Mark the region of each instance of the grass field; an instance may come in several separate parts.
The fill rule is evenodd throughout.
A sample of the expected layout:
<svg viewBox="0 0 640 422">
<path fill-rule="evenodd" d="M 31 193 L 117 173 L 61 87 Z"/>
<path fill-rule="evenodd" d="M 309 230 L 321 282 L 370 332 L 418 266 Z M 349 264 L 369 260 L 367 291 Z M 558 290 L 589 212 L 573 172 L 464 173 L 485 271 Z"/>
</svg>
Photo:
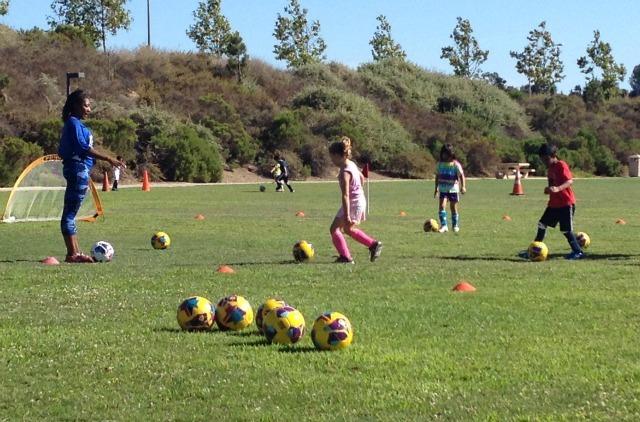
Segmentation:
<svg viewBox="0 0 640 422">
<path fill-rule="evenodd" d="M 372 215 L 362 228 L 386 243 L 381 260 L 369 264 L 367 250 L 349 240 L 357 265 L 334 265 L 328 227 L 339 204 L 337 184 L 296 184 L 296 194 L 259 193 L 253 185 L 153 189 L 149 194 L 133 188 L 103 195 L 107 216 L 101 223 L 80 225 L 80 240 L 86 251 L 96 239 L 112 242 L 117 256 L 110 264 L 45 267 L 37 261 L 48 255 L 64 256 L 57 222 L 0 225 L 0 420 L 74 419 L 87 420 L 356 420 L 446 420 L 581 419 L 638 420 L 640 416 L 640 187 L 637 179 L 577 180 L 577 228 L 592 235 L 588 259 L 574 263 L 561 258 L 569 249 L 558 230 L 547 234 L 552 258 L 544 263 L 523 262 L 514 256 L 530 242 L 545 204 L 542 180 L 527 180 L 525 197 L 510 197 L 511 184 L 503 181 L 469 181 L 469 193 L 463 198 L 460 235 L 424 234 L 423 219 L 436 216 L 436 204 L 430 196 L 433 182 L 393 182 L 372 184 Z M 309 326 L 323 310 L 341 311 L 349 317 L 356 331 L 354 345 L 342 352 L 316 352 L 308 335 L 293 349 L 266 345 L 253 329 L 238 333 L 188 333 L 179 331 L 175 318 L 176 306 L 185 298 L 196 293 L 213 301 L 233 292 L 245 296 L 256 308 L 267 296 L 280 296 L 303 312 Z M 290 247 L 301 238 L 313 242 L 318 256 L 315 264 L 293 265 Z M 148 238 L 159 229 L 171 234 L 173 246 L 169 251 L 152 251 Z M 453 293 L 450 288 L 462 278 L 478 287 L 476 293 Z M 214 272 L 219 264 L 231 264 L 238 272 L 230 276 Z M 198 212 L 207 216 L 205 221 L 193 220 Z M 305 211 L 306 218 L 295 218 L 297 210 Z M 627 225 L 615 225 L 617 218 L 625 218 Z"/>
</svg>

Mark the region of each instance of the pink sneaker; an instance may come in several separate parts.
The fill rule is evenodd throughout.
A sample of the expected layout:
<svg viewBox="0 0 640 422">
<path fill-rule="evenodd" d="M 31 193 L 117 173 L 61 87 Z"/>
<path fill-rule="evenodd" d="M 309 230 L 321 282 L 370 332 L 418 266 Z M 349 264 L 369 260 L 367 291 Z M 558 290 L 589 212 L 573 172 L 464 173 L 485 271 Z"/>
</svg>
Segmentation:
<svg viewBox="0 0 640 422">
<path fill-rule="evenodd" d="M 65 257 L 65 262 L 67 263 L 95 263 L 94 259 L 91 257 L 81 253 L 79 253 L 74 255 Z"/>
</svg>

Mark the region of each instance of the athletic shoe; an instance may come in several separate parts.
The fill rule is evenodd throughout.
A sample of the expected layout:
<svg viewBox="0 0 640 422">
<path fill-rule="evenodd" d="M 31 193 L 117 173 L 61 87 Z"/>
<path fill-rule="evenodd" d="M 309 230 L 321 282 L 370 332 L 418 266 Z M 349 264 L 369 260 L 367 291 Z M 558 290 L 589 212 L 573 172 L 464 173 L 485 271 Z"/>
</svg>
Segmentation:
<svg viewBox="0 0 640 422">
<path fill-rule="evenodd" d="M 570 260 L 578 260 L 582 259 L 586 257 L 584 253 L 582 252 L 573 252 L 565 256 L 565 259 Z"/>
<path fill-rule="evenodd" d="M 284 190 L 282 189 L 276 189 L 276 192 L 284 192 Z"/>
<path fill-rule="evenodd" d="M 529 259 L 529 255 L 528 250 L 522 250 L 516 255 L 519 257 L 523 259 L 527 260 Z"/>
<path fill-rule="evenodd" d="M 68 263 L 95 263 L 94 259 L 92 257 L 79 253 L 74 255 L 65 257 L 65 262 Z"/>
<path fill-rule="evenodd" d="M 456 233 L 458 233 L 460 231 L 460 227 L 456 225 L 456 226 L 453 227 L 453 231 Z"/>
<path fill-rule="evenodd" d="M 351 264 L 355 264 L 354 260 L 352 258 L 348 258 L 343 256 L 340 256 L 333 262 L 338 263 Z"/>
<path fill-rule="evenodd" d="M 445 225 L 441 227 L 438 231 L 440 233 L 444 233 L 448 232 L 448 226 Z"/>
<path fill-rule="evenodd" d="M 383 246 L 382 242 L 377 241 L 369 248 L 370 254 L 370 261 L 372 262 L 376 261 L 379 257 L 381 253 Z"/>
</svg>

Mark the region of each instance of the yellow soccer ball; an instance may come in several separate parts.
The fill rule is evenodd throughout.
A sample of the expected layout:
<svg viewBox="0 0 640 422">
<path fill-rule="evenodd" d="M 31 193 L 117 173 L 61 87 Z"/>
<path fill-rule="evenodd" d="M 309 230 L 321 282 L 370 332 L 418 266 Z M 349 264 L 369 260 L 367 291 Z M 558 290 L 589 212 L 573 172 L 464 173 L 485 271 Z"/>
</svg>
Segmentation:
<svg viewBox="0 0 640 422">
<path fill-rule="evenodd" d="M 293 248 L 293 255 L 295 260 L 302 263 L 311 261 L 315 258 L 315 253 L 314 248 L 312 244 L 304 240 L 303 240 L 296 243 Z"/>
<path fill-rule="evenodd" d="M 546 245 L 542 242 L 538 242 L 534 241 L 530 245 L 528 249 L 528 253 L 530 261 L 540 262 L 546 260 L 548 255 L 548 249 Z"/>
<path fill-rule="evenodd" d="M 582 249 L 587 249 L 589 246 L 591 242 L 590 237 L 587 233 L 583 232 L 578 232 L 576 235 L 576 240 L 577 238 L 578 242 Z"/>
<path fill-rule="evenodd" d="M 440 229 L 438 222 L 434 219 L 429 219 L 425 221 L 423 228 L 425 232 L 436 232 Z"/>
<path fill-rule="evenodd" d="M 171 240 L 168 234 L 161 231 L 154 234 L 151 239 L 151 244 L 154 249 L 164 250 L 168 248 L 171 244 Z"/>
<path fill-rule="evenodd" d="M 303 315 L 293 307 L 286 305 L 270 311 L 264 319 L 263 329 L 266 337 L 269 343 L 273 343 L 285 345 L 291 345 L 296 343 L 304 336 L 305 330 L 305 321 Z"/>
<path fill-rule="evenodd" d="M 256 325 L 260 334 L 264 334 L 263 326 L 265 316 L 272 310 L 281 307 L 286 306 L 286 303 L 284 301 L 272 298 L 268 298 L 262 305 L 260 305 L 256 313 L 255 318 Z"/>
<path fill-rule="evenodd" d="M 353 330 L 350 322 L 347 317 L 340 313 L 336 312 L 327 312 L 318 317 L 314 323 L 311 334 L 312 340 L 316 348 L 320 350 L 338 350 L 347 348 L 353 342 Z"/>
<path fill-rule="evenodd" d="M 179 325 L 183 330 L 192 331 L 207 331 L 211 329 L 214 323 L 215 317 L 215 311 L 213 305 L 208 299 L 198 296 L 194 296 L 183 301 L 179 306 L 177 312 L 177 320 Z"/>
<path fill-rule="evenodd" d="M 244 297 L 236 295 L 231 295 L 220 300 L 216 306 L 215 311 L 215 316 L 216 322 L 221 330 L 225 331 L 228 330 L 238 331 L 247 328 L 253 322 L 254 314 L 251 305 Z"/>
</svg>

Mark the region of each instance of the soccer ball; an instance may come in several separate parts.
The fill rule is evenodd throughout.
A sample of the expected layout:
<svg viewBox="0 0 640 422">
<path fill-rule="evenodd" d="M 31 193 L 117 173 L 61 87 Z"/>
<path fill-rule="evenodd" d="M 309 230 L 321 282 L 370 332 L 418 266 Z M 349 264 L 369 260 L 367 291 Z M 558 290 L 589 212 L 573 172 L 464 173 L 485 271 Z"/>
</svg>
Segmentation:
<svg viewBox="0 0 640 422">
<path fill-rule="evenodd" d="M 590 237 L 587 233 L 582 232 L 578 232 L 580 233 L 577 233 L 576 238 L 577 239 L 579 244 L 582 249 L 587 249 L 589 246 L 591 242 Z"/>
<path fill-rule="evenodd" d="M 534 241 L 530 245 L 528 249 L 528 253 L 530 261 L 540 262 L 546 260 L 548 255 L 548 249 L 546 245 L 542 242 L 538 242 Z"/>
<path fill-rule="evenodd" d="M 247 327 L 253 322 L 254 314 L 251 305 L 244 297 L 236 295 L 231 295 L 220 300 L 217 305 L 215 311 L 215 319 L 220 329 L 224 331 L 229 330 L 238 331 Z"/>
<path fill-rule="evenodd" d="M 265 301 L 258 309 L 256 313 L 255 318 L 256 325 L 260 334 L 264 334 L 263 326 L 264 322 L 264 319 L 269 312 L 274 309 L 281 307 L 286 306 L 285 302 L 281 300 L 270 298 Z"/>
<path fill-rule="evenodd" d="M 296 343 L 304 336 L 305 330 L 305 323 L 303 315 L 297 310 L 290 306 L 286 305 L 270 311 L 264 319 L 263 329 L 266 337 L 269 343 L 273 343 L 285 345 L 291 345 Z"/>
<path fill-rule="evenodd" d="M 266 191 L 266 187 L 264 185 L 260 185 L 259 190 L 261 191 L 259 192 L 264 192 Z"/>
<path fill-rule="evenodd" d="M 423 228 L 425 232 L 436 232 L 439 230 L 439 226 L 438 222 L 434 219 L 429 219 L 425 221 Z"/>
<path fill-rule="evenodd" d="M 151 239 L 151 244 L 154 249 L 159 249 L 163 250 L 168 248 L 171 244 L 171 240 L 168 234 L 161 231 L 154 234 Z"/>
<path fill-rule="evenodd" d="M 312 340 L 316 348 L 320 350 L 338 350 L 346 348 L 352 343 L 353 337 L 353 330 L 350 322 L 347 317 L 340 313 L 336 312 L 326 312 L 317 318 L 313 326 L 311 333 Z"/>
<path fill-rule="evenodd" d="M 315 258 L 315 253 L 314 248 L 312 244 L 304 240 L 303 240 L 296 243 L 293 248 L 293 253 L 294 259 L 298 262 L 306 262 L 311 261 Z"/>
<path fill-rule="evenodd" d="M 206 331 L 211 329 L 214 323 L 215 317 L 215 313 L 214 308 L 211 302 L 205 298 L 197 296 L 193 296 L 183 301 L 179 306 L 177 312 L 177 319 L 178 323 L 183 330 L 194 331 Z"/>
<path fill-rule="evenodd" d="M 98 241 L 92 246 L 91 251 L 91 255 L 96 262 L 110 262 L 113 258 L 115 252 L 111 244 L 105 241 Z"/>
</svg>

